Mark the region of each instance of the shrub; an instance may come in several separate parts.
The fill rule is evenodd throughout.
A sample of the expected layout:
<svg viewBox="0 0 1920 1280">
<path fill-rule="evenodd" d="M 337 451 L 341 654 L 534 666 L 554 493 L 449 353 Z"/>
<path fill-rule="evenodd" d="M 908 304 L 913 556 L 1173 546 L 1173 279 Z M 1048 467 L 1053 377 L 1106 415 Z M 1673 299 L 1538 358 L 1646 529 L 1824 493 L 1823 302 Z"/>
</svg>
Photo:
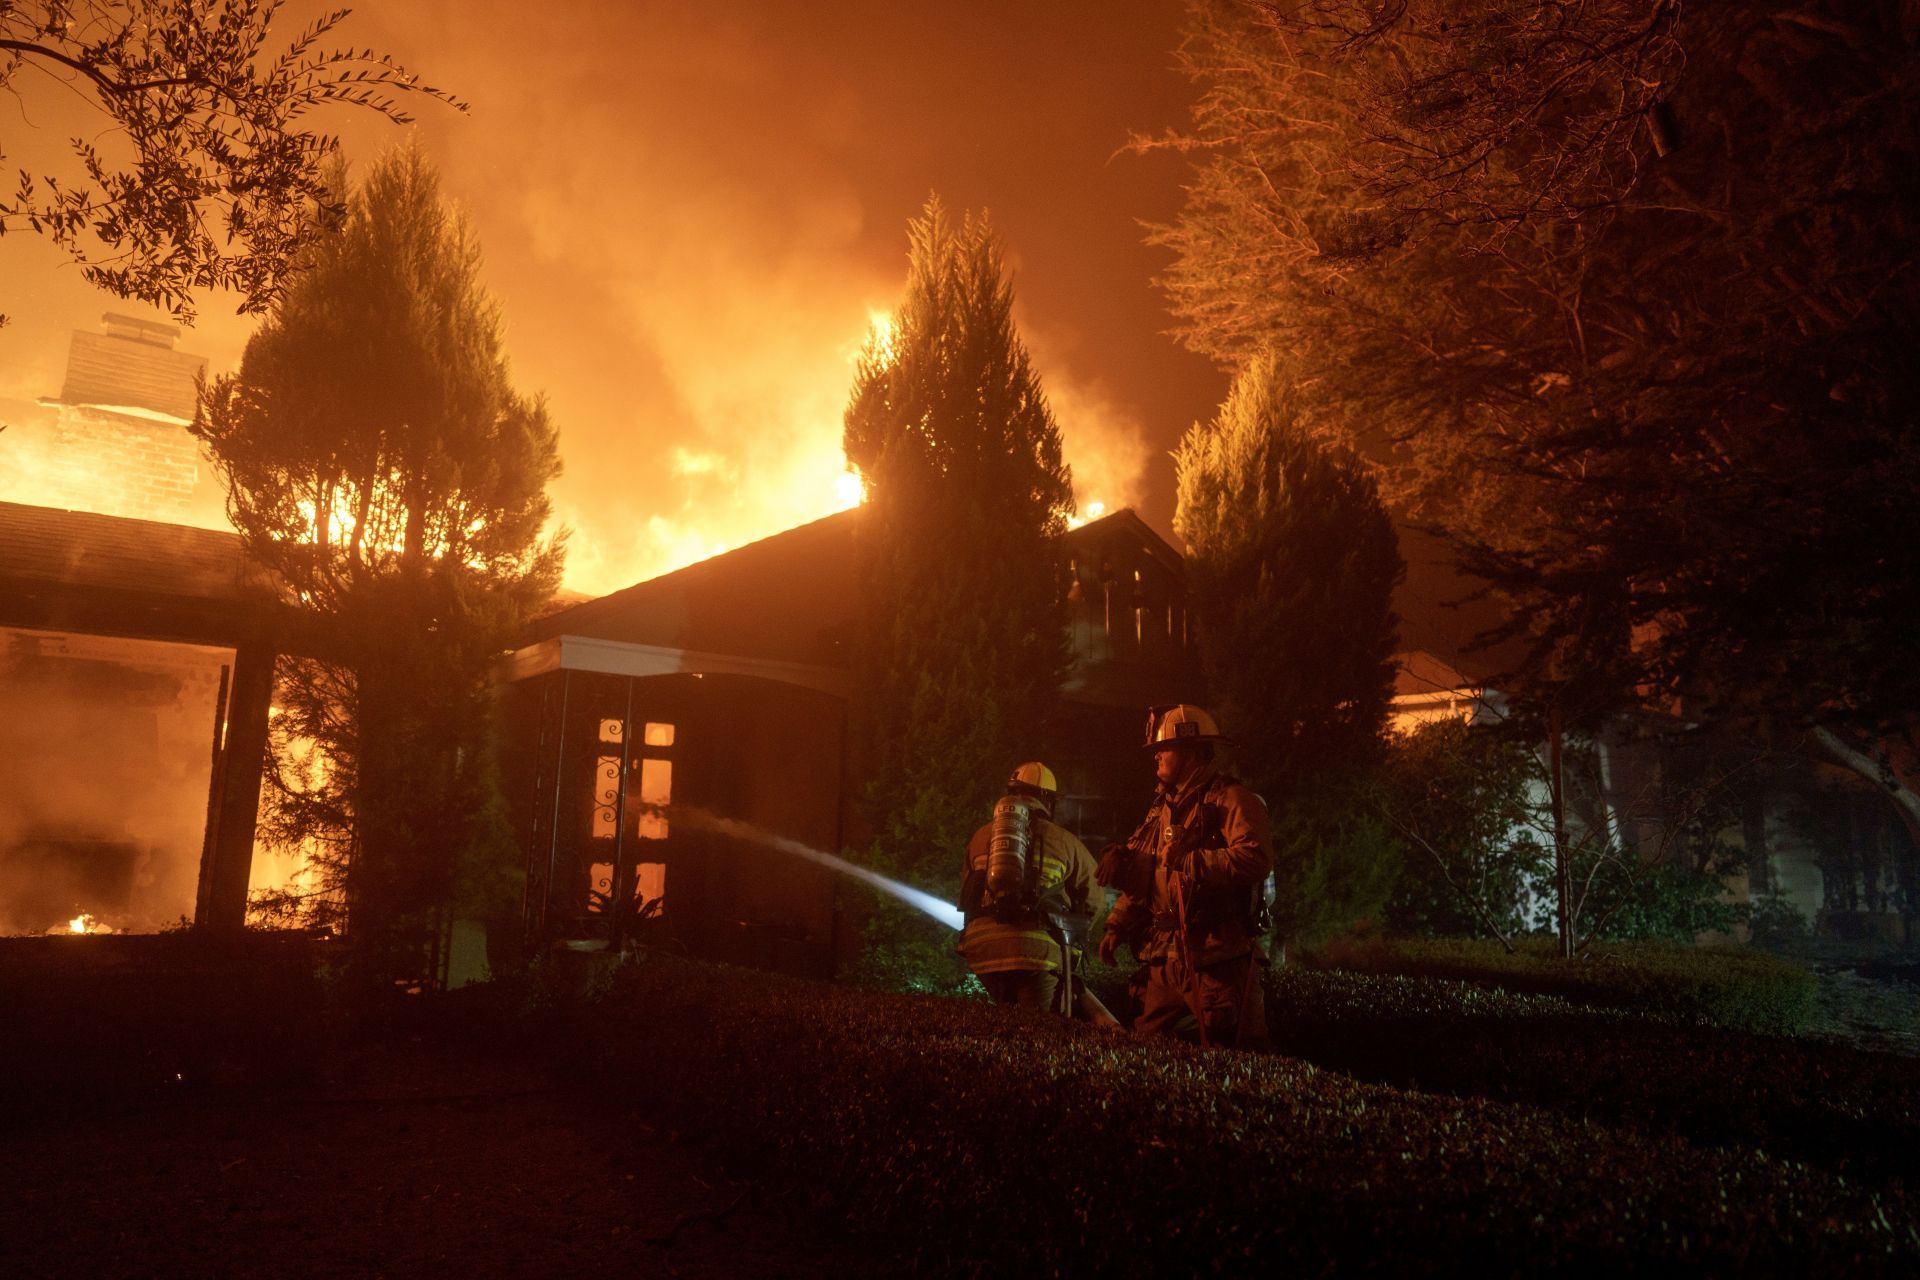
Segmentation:
<svg viewBox="0 0 1920 1280">
<path fill-rule="evenodd" d="M 1036 1015 L 967 1002 L 871 994 L 658 958 L 623 971 L 607 1010 L 586 1010 L 576 1029 L 546 1038 L 566 1062 L 632 1097 L 700 1119 L 713 1143 L 753 1171 L 802 1193 L 922 1272 L 1137 1275 L 1206 1271 L 1513 1271 L 1535 1267 L 1805 1270 L 1911 1268 L 1920 1252 L 1914 1207 L 1898 1187 L 1876 1191 L 1753 1152 L 1706 1152 L 1521 1106 L 1403 1093 L 1279 1058 L 1132 1041 Z"/>
<path fill-rule="evenodd" d="M 1329 781 L 1285 806 L 1273 816 L 1275 896 L 1272 906 L 1274 936 L 1287 945 L 1312 945 L 1362 919 L 1376 917 L 1387 901 L 1401 866 L 1401 848 L 1388 830 L 1373 786 Z"/>
<path fill-rule="evenodd" d="M 957 936 L 951 929 L 870 886 L 857 883 L 847 888 L 845 900 L 849 916 L 858 923 L 859 951 L 836 975 L 850 985 L 886 991 L 983 997 L 985 991 L 957 951 Z M 886 876 L 951 900 L 957 893 L 960 859 L 921 858 L 916 866 L 891 854 L 887 846 L 879 842 L 854 859 Z"/>
<path fill-rule="evenodd" d="M 1755 945 L 1767 947 L 1789 945 L 1800 942 L 1809 936 L 1810 930 L 1806 916 L 1793 905 L 1790 899 L 1776 892 L 1757 898 L 1752 904 L 1748 921 L 1752 940 Z"/>
<path fill-rule="evenodd" d="M 1364 974 L 1292 967 L 1268 975 L 1269 1024 L 1275 1050 L 1383 1084 L 1535 1105 L 1608 1124 L 1679 1136 L 1696 1145 L 1753 1147 L 1847 1173 L 1912 1178 L 1920 1172 L 1920 1062 L 1838 1045 L 1678 1024 L 1621 1012 L 1583 1008 L 1562 997 L 1520 994 L 1494 987 L 1436 978 Z"/>
<path fill-rule="evenodd" d="M 1747 909 L 1726 899 L 1725 862 L 1715 860 L 1704 870 L 1677 860 L 1641 869 L 1638 875 L 1630 879 L 1617 863 L 1607 863 L 1595 877 L 1583 910 L 1587 916 L 1603 920 L 1595 936 L 1613 941 L 1661 941 L 1685 945 L 1702 933 L 1727 933 L 1746 920 Z"/>
<path fill-rule="evenodd" d="M 1743 948 L 1707 948 L 1653 943 L 1595 944 L 1584 957 L 1569 961 L 1558 958 L 1549 939 L 1524 939 L 1511 954 L 1495 942 L 1455 939 L 1338 939 L 1302 958 L 1311 967 L 1379 974 L 1437 977 L 1487 984 L 1516 992 L 1559 996 L 1577 1004 L 1763 1032 L 1792 1032 L 1804 1029 L 1814 1012 L 1815 980 L 1809 970 L 1786 959 Z"/>
<path fill-rule="evenodd" d="M 1386 811 L 1406 850 L 1403 869 L 1384 912 L 1387 924 L 1398 933 L 1488 935 L 1487 916 L 1500 931 L 1513 935 L 1526 929 L 1529 903 L 1551 878 L 1551 851 L 1534 832 L 1538 804 L 1532 787 L 1540 766 L 1528 747 L 1511 735 L 1450 718 L 1422 726 L 1390 741 L 1386 769 Z"/>
</svg>

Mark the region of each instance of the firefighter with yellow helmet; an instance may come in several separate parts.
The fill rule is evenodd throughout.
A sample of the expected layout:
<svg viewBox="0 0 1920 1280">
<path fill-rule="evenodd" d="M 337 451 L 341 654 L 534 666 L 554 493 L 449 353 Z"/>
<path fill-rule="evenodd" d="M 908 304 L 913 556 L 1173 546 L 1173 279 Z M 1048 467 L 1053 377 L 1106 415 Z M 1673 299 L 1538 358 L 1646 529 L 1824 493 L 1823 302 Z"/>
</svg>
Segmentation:
<svg viewBox="0 0 1920 1280">
<path fill-rule="evenodd" d="M 1059 788 L 1054 775 L 1043 763 L 1027 762 L 1014 769 L 992 819 L 976 832 L 966 847 L 961 905 L 966 920 L 958 949 L 997 1003 L 1067 1011 L 1073 1003 L 1069 987 L 1073 948 L 1090 921 L 1096 864 L 1079 838 L 1051 820 Z"/>
<path fill-rule="evenodd" d="M 1152 708 L 1144 747 L 1154 754 L 1157 790 L 1146 819 L 1125 843 L 1107 847 L 1099 865 L 1098 882 L 1118 890 L 1100 947 L 1101 958 L 1111 965 L 1124 942 L 1141 963 L 1129 986 L 1142 1005 L 1133 1029 L 1142 1033 L 1197 1038 L 1202 1044 L 1251 1046 L 1264 1042 L 1266 1029 L 1257 935 L 1264 927 L 1264 886 L 1273 864 L 1267 807 L 1257 795 L 1217 769 L 1213 753 L 1222 736 L 1211 714 L 1189 703 Z"/>
</svg>

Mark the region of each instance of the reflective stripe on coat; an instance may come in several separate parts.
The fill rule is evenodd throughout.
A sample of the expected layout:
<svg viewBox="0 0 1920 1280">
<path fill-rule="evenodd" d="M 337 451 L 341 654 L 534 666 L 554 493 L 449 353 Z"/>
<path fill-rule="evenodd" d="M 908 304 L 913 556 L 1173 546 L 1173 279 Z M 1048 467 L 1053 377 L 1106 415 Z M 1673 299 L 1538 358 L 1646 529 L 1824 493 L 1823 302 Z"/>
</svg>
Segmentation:
<svg viewBox="0 0 1920 1280">
<path fill-rule="evenodd" d="M 967 920 L 958 949 L 976 974 L 1059 969 L 1059 948 L 1035 913 L 1006 923 L 982 914 Z M 1069 831 L 1031 811 L 1033 837 L 1040 854 L 1039 889 L 1041 896 L 1061 895 L 1071 911 L 1087 912 L 1094 885 L 1095 862 L 1081 841 Z M 981 826 L 968 842 L 962 871 L 984 876 L 990 845 L 992 823 Z"/>
</svg>

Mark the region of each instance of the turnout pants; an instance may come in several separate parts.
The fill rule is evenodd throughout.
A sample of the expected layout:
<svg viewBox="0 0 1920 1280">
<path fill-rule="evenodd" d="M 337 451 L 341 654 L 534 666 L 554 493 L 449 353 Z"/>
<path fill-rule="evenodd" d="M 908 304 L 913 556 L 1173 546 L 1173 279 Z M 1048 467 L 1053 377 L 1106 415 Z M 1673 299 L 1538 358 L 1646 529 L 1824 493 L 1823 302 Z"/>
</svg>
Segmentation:
<svg viewBox="0 0 1920 1280">
<path fill-rule="evenodd" d="M 1171 1036 L 1197 1042 L 1199 1025 L 1193 1008 L 1197 986 L 1199 1013 L 1204 1018 L 1208 1044 L 1223 1047 L 1263 1047 L 1266 1042 L 1266 1023 L 1259 961 L 1253 951 L 1200 968 L 1195 982 L 1190 976 L 1182 948 L 1174 947 L 1165 956 L 1143 965 L 1130 981 L 1130 989 L 1143 1007 L 1132 1028 L 1141 1034 Z"/>
<path fill-rule="evenodd" d="M 1052 1011 L 1057 994 L 1060 974 L 1050 970 L 1024 970 L 992 973 L 980 975 L 980 979 L 994 1002 Z"/>
</svg>

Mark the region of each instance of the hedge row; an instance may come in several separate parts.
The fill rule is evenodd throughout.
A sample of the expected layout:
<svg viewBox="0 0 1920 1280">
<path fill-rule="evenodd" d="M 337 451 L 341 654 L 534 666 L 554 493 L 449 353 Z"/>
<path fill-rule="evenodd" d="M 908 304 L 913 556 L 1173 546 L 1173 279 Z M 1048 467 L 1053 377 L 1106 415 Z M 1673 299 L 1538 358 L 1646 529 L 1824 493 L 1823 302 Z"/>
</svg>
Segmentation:
<svg viewBox="0 0 1920 1280">
<path fill-rule="evenodd" d="M 1483 1266 L 1507 1273 L 1534 1266 L 1909 1270 L 1920 1262 L 1920 1208 L 1898 1187 L 1876 1190 L 1752 1151 L 1710 1152 L 1517 1105 L 1398 1092 L 1275 1056 L 1214 1052 L 1143 1042 L 972 1002 L 857 992 L 658 958 L 621 971 L 609 995 L 538 1031 L 539 1043 L 616 1094 L 680 1116 L 753 1174 L 793 1188 L 922 1270 L 947 1273 L 1140 1275 L 1225 1270 L 1452 1272 Z"/>
<path fill-rule="evenodd" d="M 1510 954 L 1498 942 L 1460 939 L 1392 939 L 1338 940 L 1300 957 L 1307 967 L 1364 973 L 1441 978 L 1480 983 L 1519 993 L 1556 996 L 1590 1007 L 1627 1010 L 1681 1021 L 1704 1022 L 1748 1031 L 1790 1033 L 1806 1028 L 1815 1010 L 1816 985 L 1813 974 L 1801 964 L 1751 949 L 1695 947 L 1658 943 L 1596 944 L 1583 959 L 1561 960 L 1550 940 L 1527 938 Z"/>
<path fill-rule="evenodd" d="M 1920 1179 L 1920 1061 L 1833 1044 L 1678 1024 L 1612 1011 L 1586 1009 L 1556 997 L 1524 995 L 1443 979 L 1369 975 L 1293 967 L 1268 973 L 1269 1021 L 1274 1050 L 1379 1083 L 1529 1104 L 1581 1118 L 1681 1137 L 1696 1145 L 1754 1147 L 1850 1175 Z"/>
</svg>

